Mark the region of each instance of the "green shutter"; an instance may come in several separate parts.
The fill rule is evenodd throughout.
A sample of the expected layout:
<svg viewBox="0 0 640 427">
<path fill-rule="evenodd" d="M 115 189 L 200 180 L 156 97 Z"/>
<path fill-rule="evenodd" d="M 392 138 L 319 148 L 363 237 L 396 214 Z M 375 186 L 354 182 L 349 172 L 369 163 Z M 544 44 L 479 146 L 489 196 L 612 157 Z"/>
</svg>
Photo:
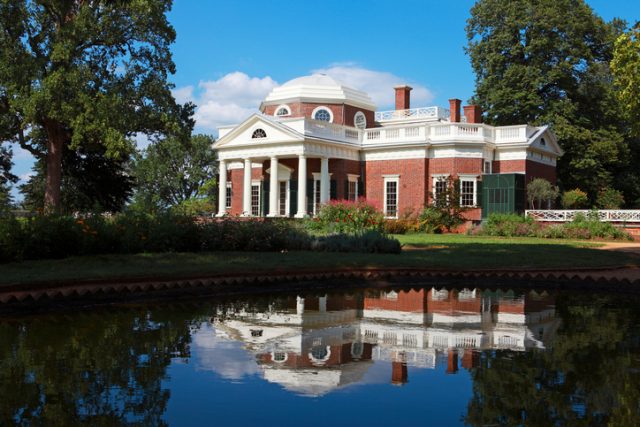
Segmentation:
<svg viewBox="0 0 640 427">
<path fill-rule="evenodd" d="M 307 214 L 311 216 L 313 215 L 313 197 L 314 199 L 313 186 L 314 180 L 312 179 L 308 179 L 307 182 Z"/>
<path fill-rule="evenodd" d="M 292 180 L 290 180 L 289 188 L 290 190 L 290 217 L 293 217 L 297 212 L 297 199 L 298 181 Z"/>
<path fill-rule="evenodd" d="M 330 180 L 330 200 L 334 200 L 337 199 L 337 181 L 335 180 Z"/>
<path fill-rule="evenodd" d="M 358 180 L 358 189 L 357 187 L 358 194 L 358 198 L 364 197 L 365 193 L 365 188 L 364 181 L 362 180 Z"/>
</svg>

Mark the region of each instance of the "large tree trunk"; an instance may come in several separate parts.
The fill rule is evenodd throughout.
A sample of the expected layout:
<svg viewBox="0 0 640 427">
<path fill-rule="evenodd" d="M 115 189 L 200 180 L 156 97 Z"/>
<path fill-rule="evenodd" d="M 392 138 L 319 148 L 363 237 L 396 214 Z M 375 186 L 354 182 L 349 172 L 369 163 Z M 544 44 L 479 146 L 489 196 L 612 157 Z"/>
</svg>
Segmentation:
<svg viewBox="0 0 640 427">
<path fill-rule="evenodd" d="M 53 121 L 46 121 L 45 128 L 47 134 L 46 171 L 46 179 L 44 199 L 44 207 L 45 213 L 56 213 L 60 212 L 61 194 L 62 162 L 62 152 L 66 136 L 65 130 L 60 123 Z"/>
</svg>

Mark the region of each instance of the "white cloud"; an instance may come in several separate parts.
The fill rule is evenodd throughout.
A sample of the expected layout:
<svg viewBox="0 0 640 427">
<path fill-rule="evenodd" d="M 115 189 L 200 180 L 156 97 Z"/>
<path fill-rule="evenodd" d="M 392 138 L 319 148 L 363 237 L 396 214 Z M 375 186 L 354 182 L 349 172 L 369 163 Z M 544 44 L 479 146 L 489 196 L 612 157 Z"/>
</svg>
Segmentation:
<svg viewBox="0 0 640 427">
<path fill-rule="evenodd" d="M 326 68 L 313 70 L 314 73 L 322 73 L 330 76 L 347 86 L 364 91 L 370 96 L 379 109 L 393 108 L 395 101 L 395 93 L 392 87 L 404 84 L 408 84 L 413 87 L 411 94 L 411 104 L 414 106 L 425 106 L 434 100 L 434 94 L 425 86 L 416 82 L 412 81 L 389 72 L 366 69 L 355 64 L 346 63 L 344 64 L 334 64 Z"/>
<path fill-rule="evenodd" d="M 33 176 L 35 174 L 32 172 L 27 172 L 18 176 L 20 183 L 26 183 L 29 179 L 29 178 Z"/>
<path fill-rule="evenodd" d="M 187 102 L 193 102 L 193 97 L 194 87 L 191 85 L 172 90 L 172 94 L 178 103 L 183 104 Z"/>
</svg>

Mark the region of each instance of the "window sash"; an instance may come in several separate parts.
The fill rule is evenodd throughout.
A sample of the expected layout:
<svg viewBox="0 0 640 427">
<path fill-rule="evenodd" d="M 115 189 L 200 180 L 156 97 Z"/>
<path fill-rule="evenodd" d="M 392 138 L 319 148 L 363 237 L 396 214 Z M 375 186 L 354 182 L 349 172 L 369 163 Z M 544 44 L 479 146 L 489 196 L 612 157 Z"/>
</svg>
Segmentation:
<svg viewBox="0 0 640 427">
<path fill-rule="evenodd" d="M 251 212 L 252 216 L 260 216 L 260 184 L 252 184 L 251 191 Z"/>
<path fill-rule="evenodd" d="M 225 205 L 227 209 L 230 209 L 232 205 L 232 186 L 230 182 L 229 181 L 226 185 Z"/>
<path fill-rule="evenodd" d="M 384 186 L 385 184 L 385 195 L 384 193 L 385 201 L 385 216 L 390 217 L 397 217 L 398 197 L 398 180 L 386 180 Z"/>
</svg>

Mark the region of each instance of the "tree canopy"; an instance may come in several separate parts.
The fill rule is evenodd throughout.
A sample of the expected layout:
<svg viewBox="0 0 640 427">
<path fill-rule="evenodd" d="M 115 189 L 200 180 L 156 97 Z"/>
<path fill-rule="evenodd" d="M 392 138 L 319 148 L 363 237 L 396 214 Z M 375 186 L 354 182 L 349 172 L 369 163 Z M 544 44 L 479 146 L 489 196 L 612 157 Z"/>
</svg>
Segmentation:
<svg viewBox="0 0 640 427">
<path fill-rule="evenodd" d="M 628 32 L 620 35 L 615 43 L 613 58 L 611 66 L 615 82 L 619 89 L 618 93 L 618 99 L 622 105 L 631 125 L 634 135 L 640 137 L 640 21 Z"/>
<path fill-rule="evenodd" d="M 637 200 L 640 196 L 640 172 L 634 166 L 640 158 L 628 131 L 629 126 L 623 109 L 618 101 L 610 66 L 613 55 L 614 42 L 623 31 L 626 24 L 619 20 L 606 23 L 582 0 L 516 0 L 508 2 L 497 0 L 480 0 L 472 8 L 467 27 L 468 44 L 466 49 L 476 76 L 476 90 L 472 101 L 482 107 L 487 122 L 494 125 L 507 125 L 527 123 L 536 125 L 551 124 L 565 153 L 558 161 L 559 185 L 564 188 L 580 188 L 586 191 L 593 200 L 603 188 L 614 187 L 625 192 L 625 200 Z"/>
<path fill-rule="evenodd" d="M 214 208 L 213 201 L 216 194 L 215 187 L 215 177 L 217 173 L 217 159 L 216 154 L 212 147 L 214 141 L 213 137 L 205 135 L 196 135 L 184 141 L 177 138 L 166 138 L 149 145 L 145 150 L 137 155 L 133 171 L 137 181 L 137 192 L 135 196 L 135 203 L 146 210 L 161 210 L 182 205 L 196 200 L 207 201 L 211 203 L 210 209 Z"/>
<path fill-rule="evenodd" d="M 175 32 L 165 17 L 171 6 L 171 0 L 143 0 L 121 1 L 91 0 L 0 0 L 0 137 L 3 142 L 14 141 L 46 164 L 44 203 L 48 211 L 60 208 L 60 195 L 64 146 L 74 151 L 88 144 L 102 144 L 106 156 L 117 157 L 128 148 L 130 138 L 138 132 L 149 135 L 172 134 L 188 135 L 192 127 L 193 105 L 178 105 L 170 92 L 173 86 L 166 80 L 175 70 L 169 47 L 175 38 Z"/>
</svg>

